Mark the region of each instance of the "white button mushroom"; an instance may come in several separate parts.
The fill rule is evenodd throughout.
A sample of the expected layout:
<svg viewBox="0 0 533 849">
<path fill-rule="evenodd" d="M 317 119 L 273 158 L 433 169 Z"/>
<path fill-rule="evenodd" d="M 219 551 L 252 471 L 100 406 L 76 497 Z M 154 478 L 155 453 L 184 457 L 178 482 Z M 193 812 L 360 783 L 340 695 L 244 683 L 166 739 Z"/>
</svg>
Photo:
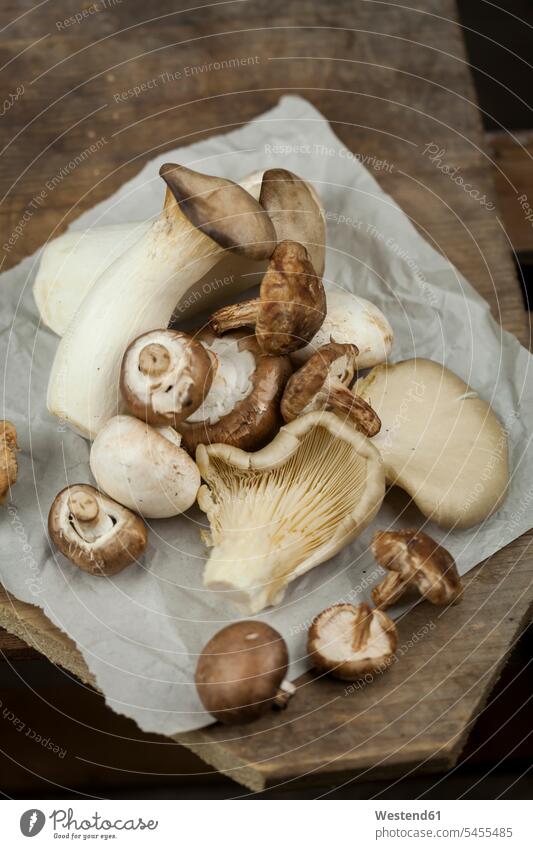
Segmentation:
<svg viewBox="0 0 533 849">
<path fill-rule="evenodd" d="M 356 345 L 358 349 L 356 366 L 359 370 L 375 366 L 386 361 L 391 351 L 393 342 L 393 331 L 388 321 L 380 309 L 366 299 L 343 290 L 326 288 L 327 313 L 323 323 L 314 337 L 307 346 L 291 353 L 291 358 L 296 365 L 300 365 L 307 361 L 318 348 L 331 341 L 339 343 Z"/>
<path fill-rule="evenodd" d="M 118 502 L 134 510 L 146 518 L 164 518 L 181 514 L 194 504 L 200 483 L 200 476 L 196 464 L 180 446 L 180 436 L 170 427 L 156 429 L 130 416 L 121 415 L 112 418 L 99 433 L 92 446 L 90 456 L 90 467 L 99 487 Z"/>
</svg>

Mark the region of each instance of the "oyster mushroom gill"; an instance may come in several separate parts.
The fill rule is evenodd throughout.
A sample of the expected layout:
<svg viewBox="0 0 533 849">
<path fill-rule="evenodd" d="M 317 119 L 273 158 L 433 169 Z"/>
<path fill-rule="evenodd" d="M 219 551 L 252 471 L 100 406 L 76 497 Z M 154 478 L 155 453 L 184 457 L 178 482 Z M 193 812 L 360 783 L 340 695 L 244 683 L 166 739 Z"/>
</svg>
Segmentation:
<svg viewBox="0 0 533 849">
<path fill-rule="evenodd" d="M 205 483 L 199 490 L 198 502 L 210 521 L 210 531 L 205 540 L 213 547 L 204 572 L 204 587 L 223 592 L 247 614 L 254 614 L 281 601 L 290 582 L 330 558 L 359 535 L 375 516 L 383 500 L 385 488 L 383 467 L 378 452 L 366 437 L 331 412 L 312 412 L 300 417 L 284 427 L 270 444 L 256 453 L 248 453 L 234 447 L 220 444 L 198 446 L 196 460 Z"/>
</svg>

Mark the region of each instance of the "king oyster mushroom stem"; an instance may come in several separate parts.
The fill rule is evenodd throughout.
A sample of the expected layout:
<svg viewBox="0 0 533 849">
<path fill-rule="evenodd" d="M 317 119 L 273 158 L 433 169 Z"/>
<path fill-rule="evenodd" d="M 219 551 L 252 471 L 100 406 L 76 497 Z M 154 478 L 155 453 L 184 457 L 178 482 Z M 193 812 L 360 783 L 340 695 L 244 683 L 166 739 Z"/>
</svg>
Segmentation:
<svg viewBox="0 0 533 849">
<path fill-rule="evenodd" d="M 235 602 L 249 615 L 281 602 L 289 583 L 333 556 L 361 533 L 378 512 L 385 493 L 384 473 L 378 452 L 367 438 L 332 413 L 315 412 L 304 415 L 282 428 L 272 442 L 260 451 L 249 453 L 227 445 L 200 445 L 195 456 L 204 482 L 198 493 L 198 504 L 207 515 L 211 529 L 206 541 L 212 548 L 204 573 L 204 585 Z"/>
<path fill-rule="evenodd" d="M 374 588 L 372 595 L 375 604 L 382 609 L 396 603 L 408 589 L 414 589 L 424 598 L 436 605 L 448 605 L 460 600 L 463 590 L 461 579 L 458 573 L 455 561 L 450 553 L 424 532 L 416 530 L 378 531 L 372 540 L 372 551 L 377 562 L 390 571 L 383 581 Z"/>
<path fill-rule="evenodd" d="M 180 446 L 181 437 L 171 427 L 155 428 L 131 416 L 119 415 L 109 420 L 99 433 L 92 445 L 90 455 L 90 467 L 99 487 L 112 498 L 147 518 L 165 518 L 182 514 L 194 504 L 200 484 L 200 475 L 196 464 Z"/>
<path fill-rule="evenodd" d="M 49 242 L 43 250 L 33 289 L 34 296 L 42 322 L 59 336 L 63 336 L 84 298 L 98 279 L 112 263 L 147 235 L 154 222 L 150 220 L 94 227 L 85 231 L 68 231 Z M 259 263 L 233 254 L 231 268 L 219 276 L 225 277 L 232 275 L 229 290 L 237 292 L 254 284 L 254 275 L 259 269 Z M 211 302 L 212 273 L 208 267 L 204 275 L 192 284 L 185 297 L 188 316 L 208 308 Z M 258 170 L 239 181 L 239 185 L 258 201 L 264 172 Z M 226 262 L 223 258 L 214 264 L 222 269 Z"/>
<path fill-rule="evenodd" d="M 136 417 L 154 425 L 174 427 L 198 409 L 211 387 L 213 376 L 213 360 L 202 344 L 187 334 L 176 330 L 164 329 L 152 331 L 139 337 L 130 344 L 123 358 L 120 383 L 122 394 L 129 412 Z"/>
<path fill-rule="evenodd" d="M 281 423 L 279 408 L 280 397 L 291 371 L 290 363 L 287 357 L 263 355 L 254 336 L 241 331 L 219 338 L 206 329 L 196 334 L 194 339 L 202 345 L 211 358 L 214 374 L 212 384 L 201 405 L 185 421 L 181 421 L 177 426 L 187 450 L 193 455 L 199 444 L 223 443 L 247 450 L 254 450 L 266 444 L 276 433 Z"/>
<path fill-rule="evenodd" d="M 51 539 L 60 552 L 75 565 L 94 576 L 108 576 L 116 574 L 135 561 L 144 553 L 147 540 L 147 529 L 141 518 L 88 484 L 75 484 L 64 489 L 56 496 L 49 513 L 48 526 Z"/>
<path fill-rule="evenodd" d="M 411 497 L 421 512 L 443 527 L 470 527 L 490 516 L 504 500 L 509 481 L 507 436 L 491 407 L 457 376 L 440 364 L 420 358 L 377 367 L 355 384 L 354 391 L 370 403 L 381 419 L 382 429 L 373 441 L 383 458 L 388 483 L 404 489 Z"/>
<path fill-rule="evenodd" d="M 326 304 L 323 286 L 310 261 L 306 248 L 298 242 L 282 241 L 277 245 L 261 283 L 259 298 L 223 307 L 211 315 L 210 326 L 218 334 L 245 326 L 254 327 L 257 340 L 263 353 L 274 355 L 287 354 L 308 343 L 323 322 L 326 312 Z"/>
<path fill-rule="evenodd" d="M 356 343 L 358 350 L 356 364 L 357 370 L 373 367 L 386 361 L 391 351 L 394 338 L 392 329 L 386 317 L 378 307 L 366 299 L 341 289 L 326 286 L 326 296 L 327 308 L 325 320 L 307 346 L 291 353 L 291 359 L 296 366 L 303 365 L 320 347 L 329 342 L 336 342 L 342 344 Z"/>
<path fill-rule="evenodd" d="M 373 437 L 379 432 L 381 424 L 378 416 L 369 404 L 347 388 L 355 376 L 358 348 L 354 345 L 331 342 L 318 349 L 304 365 L 290 377 L 282 397 L 281 410 L 284 420 L 289 422 L 306 413 L 326 408 L 331 409 L 347 420 L 368 437 Z"/>
<path fill-rule="evenodd" d="M 241 621 L 223 628 L 212 637 L 203 649 L 198 662 L 195 677 L 197 692 L 204 707 L 215 719 L 226 724 L 237 724 L 250 722 L 258 718 L 273 707 L 285 708 L 296 689 L 286 678 L 289 659 L 287 645 L 278 631 L 261 621 Z"/>
<path fill-rule="evenodd" d="M 88 292 L 59 345 L 52 368 L 48 390 L 48 409 L 82 435 L 92 438 L 117 411 L 121 362 L 127 346 L 140 335 L 151 330 L 167 326 L 176 304 L 189 289 L 220 257 L 226 248 L 255 259 L 268 258 L 274 250 L 276 235 L 268 215 L 246 191 L 231 181 L 195 173 L 186 168 L 168 164 L 159 170 L 168 187 L 164 209 L 144 236 L 110 266 Z"/>
<path fill-rule="evenodd" d="M 383 671 L 391 662 L 397 647 L 397 630 L 393 621 L 381 610 L 373 609 L 367 604 L 354 605 L 342 603 L 328 608 L 320 613 L 314 620 L 309 630 L 307 648 L 311 661 L 317 670 L 328 673 L 342 680 L 353 681 L 364 675 Z"/>
<path fill-rule="evenodd" d="M 0 422 L 0 504 L 4 503 L 7 494 L 11 487 L 15 484 L 18 474 L 18 466 L 16 457 L 16 453 L 18 449 L 16 428 L 10 421 L 2 420 Z"/>
</svg>

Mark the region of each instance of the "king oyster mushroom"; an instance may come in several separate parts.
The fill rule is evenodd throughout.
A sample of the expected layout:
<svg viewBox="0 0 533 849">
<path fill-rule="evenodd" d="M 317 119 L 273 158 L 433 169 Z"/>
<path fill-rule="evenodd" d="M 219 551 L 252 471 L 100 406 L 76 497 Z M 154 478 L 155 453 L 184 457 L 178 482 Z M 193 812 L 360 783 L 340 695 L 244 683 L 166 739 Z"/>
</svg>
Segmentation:
<svg viewBox="0 0 533 849">
<path fill-rule="evenodd" d="M 261 282 L 259 298 L 222 307 L 211 316 L 210 325 L 217 335 L 245 326 L 255 328 L 255 334 L 262 353 L 276 355 L 287 354 L 307 344 L 321 325 L 326 313 L 326 304 L 323 286 L 310 261 L 306 248 L 298 242 L 284 241 L 279 243 L 271 257 L 267 270 Z"/>
<path fill-rule="evenodd" d="M 409 588 L 414 588 L 427 600 L 438 605 L 447 605 L 458 601 L 463 593 L 462 584 L 454 559 L 450 553 L 424 532 L 416 530 L 378 531 L 372 540 L 372 551 L 377 562 L 390 572 L 372 591 L 373 602 L 382 609 L 396 603 Z"/>
<path fill-rule="evenodd" d="M 264 210 L 250 194 L 231 181 L 196 173 L 180 166 L 167 164 L 159 170 L 168 187 L 164 209 L 143 237 L 112 263 L 88 292 L 59 344 L 52 368 L 48 390 L 48 409 L 81 434 L 93 438 L 104 424 L 116 413 L 119 396 L 118 388 L 122 358 L 130 342 L 145 332 L 167 326 L 176 304 L 202 275 L 218 261 L 224 250 L 230 249 L 254 259 L 270 258 L 276 243 L 276 235 L 272 223 Z"/>
<path fill-rule="evenodd" d="M 364 298 L 340 289 L 327 288 L 326 292 L 327 312 L 323 323 L 309 343 L 304 347 L 291 353 L 291 359 L 296 366 L 303 365 L 320 347 L 329 342 L 335 342 L 343 344 L 356 344 L 358 349 L 356 368 L 360 370 L 378 365 L 387 360 L 393 345 L 393 331 L 386 317 L 378 307 Z"/>
<path fill-rule="evenodd" d="M 279 401 L 284 386 L 291 372 L 289 358 L 262 355 L 255 337 L 242 331 L 218 339 L 208 329 L 195 334 L 195 339 L 202 344 L 211 357 L 214 375 L 211 387 L 200 406 L 186 420 L 179 423 L 177 427 L 183 438 L 183 442 L 189 453 L 194 453 L 199 444 L 223 443 L 247 450 L 253 450 L 262 446 L 272 438 L 280 424 Z"/>
<path fill-rule="evenodd" d="M 381 424 L 378 416 L 369 404 L 347 388 L 353 380 L 355 374 L 358 349 L 355 345 L 331 342 L 318 349 L 303 366 L 289 378 L 281 401 L 281 411 L 285 421 L 289 422 L 305 413 L 326 408 L 334 410 L 340 416 L 347 419 L 359 430 L 370 438 L 379 432 Z"/>
<path fill-rule="evenodd" d="M 383 456 L 388 484 L 397 485 L 409 494 L 422 513 L 444 527 L 470 527 L 490 516 L 504 500 L 509 480 L 507 436 L 490 406 L 457 376 L 440 364 L 426 359 L 411 359 L 390 366 L 380 365 L 355 384 L 354 391 L 372 405 L 382 422 L 381 432 L 372 440 Z"/>
<path fill-rule="evenodd" d="M 254 614 L 281 601 L 289 583 L 330 558 L 359 535 L 376 515 L 384 496 L 384 474 L 378 452 L 367 438 L 332 413 L 315 412 L 304 415 L 282 428 L 272 442 L 260 451 L 248 453 L 228 445 L 219 444 L 197 447 L 196 460 L 205 484 L 199 490 L 198 503 L 209 519 L 211 533 L 205 538 L 212 548 L 204 573 L 204 585 L 237 603 L 245 612 Z"/>
<path fill-rule="evenodd" d="M 391 662 L 397 647 L 397 630 L 393 621 L 381 610 L 372 609 L 368 604 L 355 605 L 343 603 L 332 606 L 321 612 L 313 621 L 308 633 L 307 651 L 315 668 L 342 680 L 353 681 L 366 674 L 383 671 Z"/>
<path fill-rule="evenodd" d="M 129 412 L 133 415 L 154 425 L 169 425 L 174 427 L 197 409 L 209 391 L 212 382 L 213 372 L 211 359 L 203 344 L 190 336 L 177 330 L 163 329 L 143 334 L 131 343 L 124 356 L 121 369 L 121 391 Z"/>
<path fill-rule="evenodd" d="M 266 623 L 258 621 L 241 621 L 223 628 L 212 637 L 204 648 L 198 662 L 195 677 L 197 691 L 204 707 L 216 719 L 226 724 L 246 723 L 254 720 L 274 706 L 284 708 L 295 691 L 294 685 L 285 680 L 289 658 L 286 643 L 278 632 Z"/>
<path fill-rule="evenodd" d="M 135 561 L 144 553 L 147 540 L 146 526 L 140 517 L 87 484 L 74 484 L 64 489 L 56 496 L 49 512 L 48 527 L 51 539 L 60 552 L 75 565 L 94 576 L 108 576 L 116 574 Z"/>
<path fill-rule="evenodd" d="M 111 497 L 147 518 L 167 518 L 183 513 L 194 504 L 200 483 L 200 475 L 196 464 L 180 446 L 181 437 L 171 427 L 155 428 L 131 416 L 120 415 L 112 418 L 100 431 L 93 443 L 90 454 L 90 467 L 99 487 Z"/>
</svg>

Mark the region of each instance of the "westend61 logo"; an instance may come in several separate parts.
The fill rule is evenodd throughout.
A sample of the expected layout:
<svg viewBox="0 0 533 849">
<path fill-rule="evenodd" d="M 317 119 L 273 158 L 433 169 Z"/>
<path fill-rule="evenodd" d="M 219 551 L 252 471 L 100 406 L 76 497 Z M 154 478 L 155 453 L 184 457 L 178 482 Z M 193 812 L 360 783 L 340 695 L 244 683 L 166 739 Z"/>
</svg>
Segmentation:
<svg viewBox="0 0 533 849">
<path fill-rule="evenodd" d="M 53 826 L 54 836 L 65 838 L 73 838 L 80 837 L 83 832 L 85 837 L 90 832 L 92 837 L 99 837 L 104 840 L 116 835 L 112 832 L 131 831 L 157 830 L 158 820 L 145 820 L 141 817 L 126 819 L 120 818 L 112 820 L 107 818 L 96 812 L 85 818 L 75 818 L 73 808 L 67 810 L 61 809 L 54 810 L 48 817 Z M 20 828 L 23 835 L 29 837 L 35 836 L 42 830 L 46 820 L 45 814 L 37 809 L 28 809 L 20 818 Z"/>
</svg>

